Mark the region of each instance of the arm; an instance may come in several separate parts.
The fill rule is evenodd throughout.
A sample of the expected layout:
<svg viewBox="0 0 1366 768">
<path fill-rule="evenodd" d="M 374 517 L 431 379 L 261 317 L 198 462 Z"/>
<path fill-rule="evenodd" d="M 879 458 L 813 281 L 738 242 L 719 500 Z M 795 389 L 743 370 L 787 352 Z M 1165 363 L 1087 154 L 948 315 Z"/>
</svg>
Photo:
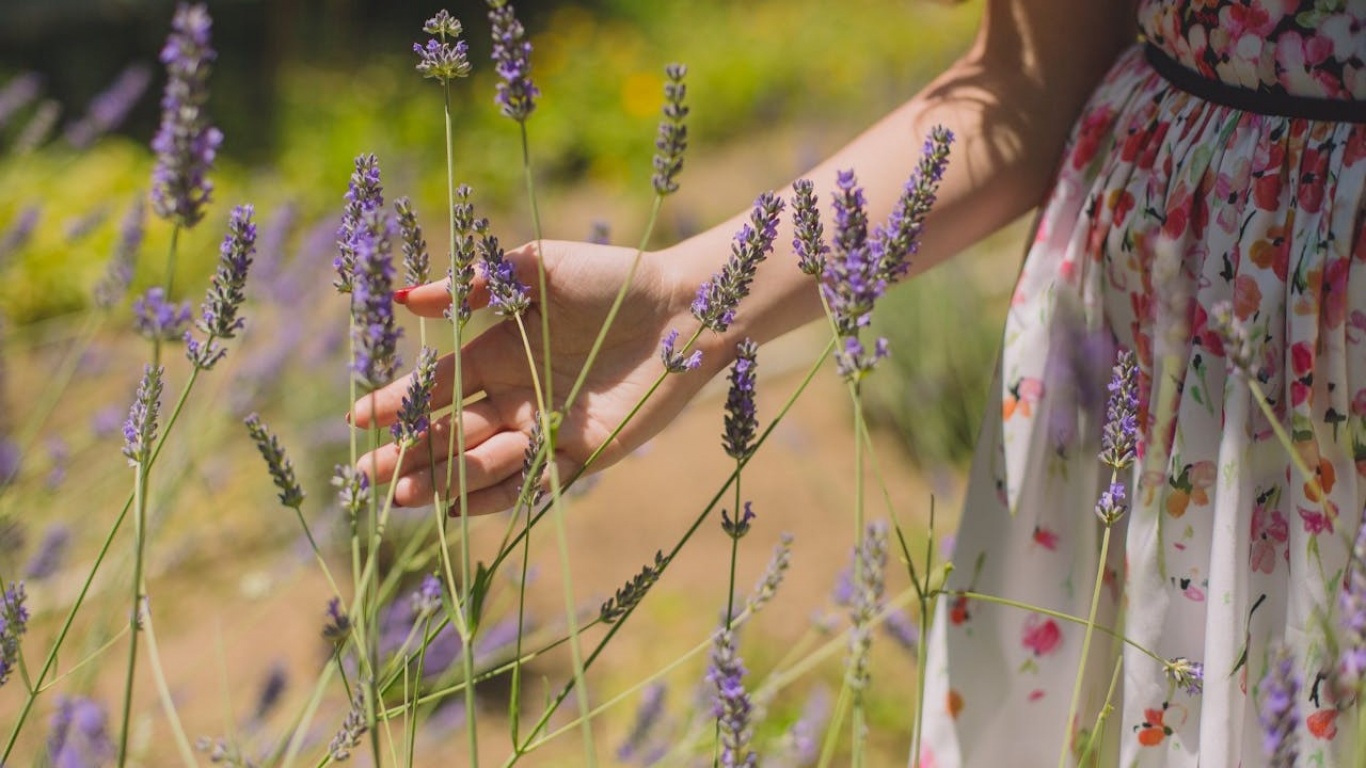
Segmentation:
<svg viewBox="0 0 1366 768">
<path fill-rule="evenodd" d="M 1004 226 L 1037 205 L 1046 192 L 1071 126 L 1089 95 L 1120 51 L 1135 39 L 1134 10 L 1130 4 L 1091 0 L 989 0 L 977 38 L 970 50 L 919 93 L 808 173 L 823 204 L 830 198 L 837 169 L 855 169 L 868 197 L 870 222 L 884 220 L 917 161 L 923 139 L 937 123 L 952 129 L 957 137 L 934 211 L 928 217 L 912 275 L 931 267 Z M 822 315 L 815 282 L 795 268 L 790 218 L 784 220 L 771 258 L 760 268 L 752 294 L 740 308 L 736 325 L 721 339 L 705 333 L 709 372 L 728 364 L 736 340 L 748 336 L 763 343 Z M 680 303 L 691 301 L 696 286 L 718 269 L 745 214 L 740 215 L 657 255 L 666 280 L 678 287 Z"/>
</svg>

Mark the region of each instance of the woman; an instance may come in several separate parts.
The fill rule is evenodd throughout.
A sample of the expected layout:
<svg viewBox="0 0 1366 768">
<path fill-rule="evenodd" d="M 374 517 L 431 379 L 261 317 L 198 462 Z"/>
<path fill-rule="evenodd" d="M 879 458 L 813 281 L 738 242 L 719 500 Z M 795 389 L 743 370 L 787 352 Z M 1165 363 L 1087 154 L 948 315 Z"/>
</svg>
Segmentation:
<svg viewBox="0 0 1366 768">
<path fill-rule="evenodd" d="M 1274 646 L 1292 652 L 1299 755 L 1317 765 L 1345 765 L 1355 711 L 1331 674 L 1337 665 L 1322 628 L 1340 586 L 1366 499 L 1366 35 L 1366 0 L 1295 2 L 1291 0 L 1139 0 L 1137 6 L 1084 0 L 990 0 L 972 50 L 907 102 L 808 174 L 828 200 L 838 169 L 857 169 L 874 221 L 886 217 L 931 125 L 946 125 L 959 137 L 913 271 L 929 268 L 1042 203 L 1015 297 L 956 546 L 953 586 L 1084 617 L 1098 569 L 1102 575 L 1101 618 L 1142 648 L 1094 641 L 1076 713 L 1068 724 L 1083 628 L 1033 613 L 968 599 L 941 611 L 932 638 L 926 745 L 917 761 L 926 766 L 1048 765 L 1088 744 L 1121 655 L 1111 714 L 1097 743 L 1103 764 L 1248 766 L 1264 763 L 1256 692 Z M 671 328 L 696 327 L 687 312 L 697 288 L 724 261 L 740 217 L 645 258 L 604 351 L 561 430 L 557 461 L 569 472 L 603 441 L 659 373 L 658 341 Z M 488 396 L 465 411 L 472 512 L 506 509 L 516 497 L 534 400 L 515 327 L 502 324 L 466 347 L 464 393 Z M 701 337 L 703 374 L 672 376 L 601 457 L 604 467 L 662 429 L 710 377 L 727 366 L 740 337 L 766 341 L 822 315 L 815 284 L 797 269 L 784 233 L 728 333 Z M 558 393 L 575 377 L 631 258 L 619 248 L 548 241 L 543 244 Z M 1138 355 L 1141 431 L 1138 463 L 1119 478 L 1131 507 L 1112 529 L 1111 561 L 1098 568 L 1100 525 L 1091 509 L 1111 480 L 1096 461 L 1099 421 L 1084 373 L 1107 367 L 1074 351 L 1113 343 Z M 399 475 L 398 502 L 420 504 L 431 497 L 427 454 L 379 451 L 379 480 Z M 1209 320 L 1225 301 L 1254 358 L 1230 376 L 1228 351 Z M 418 315 L 439 316 L 448 298 L 436 283 L 400 296 Z M 380 423 L 392 421 L 405 383 L 397 382 L 375 400 Z M 1249 381 L 1293 442 L 1297 459 L 1278 441 Z M 527 246 L 508 255 L 523 275 L 533 274 L 535 253 Z M 449 360 L 435 401 L 451 399 Z M 1189 679 L 1194 664 L 1204 665 L 1203 689 Z"/>
</svg>

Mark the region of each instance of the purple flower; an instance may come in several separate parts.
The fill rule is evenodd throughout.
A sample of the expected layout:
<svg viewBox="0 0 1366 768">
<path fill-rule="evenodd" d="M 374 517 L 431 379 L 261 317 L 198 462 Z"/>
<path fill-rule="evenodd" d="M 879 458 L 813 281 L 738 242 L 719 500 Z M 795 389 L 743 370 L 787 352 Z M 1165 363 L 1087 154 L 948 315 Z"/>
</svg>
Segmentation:
<svg viewBox="0 0 1366 768">
<path fill-rule="evenodd" d="M 666 66 L 665 101 L 662 120 L 659 125 L 653 164 L 655 171 L 652 181 L 656 194 L 662 197 L 678 190 L 676 179 L 683 165 L 683 157 L 687 147 L 687 127 L 684 121 L 690 110 L 684 103 L 686 88 L 684 81 L 687 71 L 686 66 L 677 63 Z"/>
<path fill-rule="evenodd" d="M 37 98 L 42 89 L 42 76 L 34 72 L 27 72 L 9 79 L 0 90 L 0 128 L 4 127 L 13 115 Z"/>
<path fill-rule="evenodd" d="M 455 78 L 468 76 L 472 67 L 468 60 L 468 47 L 465 41 L 457 39 L 463 30 L 460 22 L 443 9 L 425 23 L 422 30 L 438 37 L 428 40 L 425 46 L 414 43 L 413 49 L 420 59 L 415 69 L 426 78 L 433 78 L 446 85 Z"/>
<path fill-rule="evenodd" d="M 48 758 L 53 768 L 87 768 L 104 765 L 115 757 L 115 747 L 107 731 L 107 716 L 103 707 L 92 699 L 81 697 L 70 698 L 63 696 L 58 699 L 57 710 L 52 717 L 48 742 Z"/>
<path fill-rule="evenodd" d="M 144 235 L 145 204 L 141 196 L 136 196 L 121 224 L 114 250 L 107 263 L 104 276 L 96 286 L 94 296 L 96 305 L 102 309 L 109 309 L 123 298 L 132 280 L 138 254 Z"/>
<path fill-rule="evenodd" d="M 513 7 L 505 0 L 487 0 L 490 8 L 489 16 L 492 26 L 492 58 L 497 73 L 502 81 L 497 86 L 496 100 L 503 114 L 519 122 L 524 122 L 535 108 L 535 101 L 541 93 L 530 80 L 530 57 L 532 46 L 525 38 L 525 29 L 516 17 Z"/>
<path fill-rule="evenodd" d="M 452 251 L 453 269 L 448 268 L 449 287 L 452 297 L 452 307 L 456 308 L 454 317 L 462 326 L 472 317 L 472 310 L 469 302 L 475 274 L 476 241 L 474 236 L 475 224 L 474 209 L 470 199 L 472 191 L 470 187 L 462 184 L 456 189 L 452 211 L 455 239 Z M 452 317 L 450 308 L 446 317 Z"/>
<path fill-rule="evenodd" d="M 157 422 L 162 391 L 164 367 L 147 365 L 123 429 L 125 441 L 123 455 L 128 458 L 130 466 L 145 464 L 150 458 L 153 445 L 156 441 L 158 427 Z"/>
<path fill-rule="evenodd" d="M 426 284 L 430 278 L 429 257 L 425 240 L 409 197 L 401 197 L 395 201 L 395 206 L 400 239 L 406 285 L 413 286 Z"/>
<path fill-rule="evenodd" d="M 24 582 L 12 583 L 3 593 L 3 605 L 0 605 L 0 686 L 4 685 L 18 664 L 21 640 L 27 629 L 29 614 L 24 604 L 26 599 Z"/>
<path fill-rule="evenodd" d="M 327 620 L 322 630 L 322 636 L 334 644 L 338 644 L 344 641 L 351 628 L 351 621 L 343 608 L 339 599 L 335 597 L 329 600 L 326 611 Z"/>
<path fill-rule="evenodd" d="M 426 574 L 423 579 L 419 588 L 410 598 L 413 620 L 420 620 L 432 616 L 442 607 L 442 586 L 439 580 L 431 574 Z"/>
<path fill-rule="evenodd" d="M 851 612 L 850 655 L 845 677 L 856 695 L 860 695 L 870 678 L 868 657 L 872 639 L 870 623 L 881 607 L 884 589 L 884 573 L 887 550 L 887 527 L 884 521 L 875 521 L 867 525 L 857 553 L 858 563 L 857 575 L 854 579 Z"/>
<path fill-rule="evenodd" d="M 238 314 L 245 297 L 244 287 L 255 250 L 256 228 L 252 220 L 254 209 L 250 204 L 233 208 L 229 218 L 228 232 L 220 248 L 220 259 L 205 300 L 201 306 L 201 317 L 194 325 L 208 337 L 202 345 L 187 330 L 185 337 L 188 359 L 198 368 L 209 370 L 227 353 L 215 341 L 234 338 L 246 322 Z"/>
<path fill-rule="evenodd" d="M 161 102 L 162 113 L 160 126 L 151 145 L 157 157 L 153 174 L 152 199 L 154 212 L 179 226 L 192 227 L 202 218 L 204 206 L 210 201 L 213 185 L 207 178 L 222 140 L 222 133 L 208 122 L 204 109 L 208 96 L 207 79 L 217 54 L 210 46 L 211 19 L 205 6 L 181 4 L 177 8 L 172 21 L 172 30 L 160 55 L 161 62 L 167 66 L 168 80 Z"/>
<path fill-rule="evenodd" d="M 869 324 L 874 305 L 886 290 L 887 282 L 879 273 L 880 243 L 868 241 L 864 194 L 852 171 L 842 171 L 837 176 L 837 189 L 834 202 L 835 228 L 833 252 L 826 260 L 820 289 L 833 317 L 837 333 L 843 341 L 843 347 L 836 353 L 841 375 L 853 379 L 869 372 L 885 354 L 885 344 L 880 345 L 872 356 L 868 354 L 858 337 L 861 329 Z"/>
<path fill-rule="evenodd" d="M 400 446 L 409 448 L 417 444 L 420 435 L 426 431 L 429 425 L 430 405 L 432 390 L 435 380 L 437 358 L 435 348 L 423 347 L 420 352 L 416 368 L 410 379 L 407 392 L 403 398 L 398 414 L 398 420 L 391 428 L 392 433 Z"/>
<path fill-rule="evenodd" d="M 1126 493 L 1125 486 L 1120 482 L 1114 482 L 1102 493 L 1095 508 L 1095 513 L 1107 526 L 1116 523 L 1125 513 L 1128 507 L 1125 503 Z"/>
<path fill-rule="evenodd" d="M 61 565 L 70 544 L 71 528 L 63 523 L 51 523 L 46 528 L 36 550 L 26 565 L 24 570 L 27 580 L 40 581 L 52 576 Z"/>
<path fill-rule="evenodd" d="M 751 596 L 747 601 L 746 609 L 751 616 L 761 610 L 772 600 L 780 586 L 790 565 L 793 536 L 789 533 L 781 533 L 780 543 L 774 547 L 773 553 Z"/>
<path fill-rule="evenodd" d="M 882 626 L 886 634 L 890 636 L 902 649 L 912 654 L 917 653 L 920 641 L 919 629 L 906 612 L 901 610 L 897 610 L 890 613 L 884 618 Z"/>
<path fill-rule="evenodd" d="M 830 715 L 830 692 L 826 687 L 820 686 L 813 689 L 809 695 L 800 717 L 788 730 L 782 739 L 782 748 L 776 763 L 777 768 L 795 768 L 812 765 L 816 762 L 821 742 L 820 736 Z"/>
<path fill-rule="evenodd" d="M 1137 416 L 1138 404 L 1136 363 L 1133 351 L 1121 350 L 1114 368 L 1112 379 L 1108 387 L 1110 395 L 1106 411 L 1106 419 L 1102 435 L 1101 461 L 1117 471 L 1128 467 L 1134 462 L 1137 440 Z"/>
<path fill-rule="evenodd" d="M 1259 714 L 1259 720 L 1262 728 L 1264 750 L 1274 768 L 1294 768 L 1298 753 L 1298 739 L 1296 733 L 1299 724 L 1298 697 L 1302 686 L 1295 669 L 1295 660 L 1288 648 L 1282 647 L 1274 652 L 1267 671 L 1259 686 L 1262 699 Z"/>
<path fill-rule="evenodd" d="M 532 425 L 529 431 L 528 446 L 524 452 L 522 472 L 522 491 L 517 503 L 530 508 L 541 500 L 543 493 L 542 481 L 545 474 L 545 459 L 543 455 L 545 448 L 545 437 L 540 412 L 533 413 Z"/>
<path fill-rule="evenodd" d="M 55 490 L 65 481 L 70 455 L 70 449 L 66 442 L 59 436 L 54 436 L 48 440 L 46 446 L 50 463 L 49 471 L 45 481 L 46 487 L 50 490 Z"/>
<path fill-rule="evenodd" d="M 661 342 L 660 356 L 668 373 L 681 373 L 697 369 L 701 364 L 703 353 L 699 350 L 695 350 L 685 356 L 685 352 L 675 351 L 680 333 L 675 329 L 671 329 Z"/>
<path fill-rule="evenodd" d="M 183 338 L 192 316 L 191 307 L 188 301 L 176 304 L 167 301 L 164 289 L 158 286 L 148 289 L 146 294 L 133 302 L 134 326 L 137 333 L 147 339 L 157 341 L 175 341 Z"/>
<path fill-rule="evenodd" d="M 101 439 L 115 435 L 119 432 L 123 414 L 118 406 L 112 405 L 100 409 L 93 414 L 90 425 L 93 436 L 97 439 Z M 0 473 L 1 478 L 4 473 Z"/>
<path fill-rule="evenodd" d="M 10 438 L 0 435 L 0 487 L 6 486 L 18 476 L 22 461 L 22 455 L 16 442 Z"/>
<path fill-rule="evenodd" d="M 1184 657 L 1177 657 L 1170 660 L 1166 669 L 1167 675 L 1171 681 L 1181 688 L 1189 695 L 1194 696 L 1202 693 L 1203 687 L 1204 668 L 1202 663 L 1192 661 Z"/>
<path fill-rule="evenodd" d="M 267 464 L 269 471 L 278 490 L 281 504 L 287 507 L 298 509 L 306 496 L 297 479 L 292 464 L 278 440 L 260 420 L 258 415 L 252 413 L 244 421 L 250 436 Z"/>
<path fill-rule="evenodd" d="M 284 663 L 276 660 L 271 666 L 267 673 L 257 697 L 254 715 L 254 720 L 263 721 L 279 703 L 288 683 L 288 676 L 287 669 Z"/>
<path fill-rule="evenodd" d="M 41 208 L 36 205 L 31 205 L 23 209 L 8 229 L 0 237 L 0 265 L 20 250 L 31 240 L 37 224 L 41 216 Z"/>
<path fill-rule="evenodd" d="M 151 69 L 142 63 L 135 63 L 124 68 L 115 78 L 108 88 L 95 96 L 90 103 L 85 116 L 65 129 L 65 137 L 72 146 L 78 149 L 87 147 L 102 135 L 120 126 L 131 110 L 142 97 L 151 81 Z"/>
<path fill-rule="evenodd" d="M 610 227 L 608 222 L 604 220 L 594 220 L 591 224 L 587 242 L 600 245 L 606 245 L 610 244 Z"/>
<path fill-rule="evenodd" d="M 885 226 L 878 227 L 873 238 L 879 242 L 879 276 L 887 282 L 892 283 L 905 276 L 911 264 L 910 257 L 916 252 L 925 219 L 936 200 L 937 190 L 947 165 L 950 146 L 954 140 L 952 132 L 941 126 L 935 126 L 925 141 L 920 161 L 906 184 Z"/>
<path fill-rule="evenodd" d="M 825 259 L 830 250 L 824 239 L 824 231 L 819 212 L 813 183 L 807 179 L 800 179 L 793 184 L 794 194 L 792 204 L 795 235 L 792 245 L 799 258 L 799 267 L 803 273 L 815 276 L 822 274 L 825 266 Z"/>
<path fill-rule="evenodd" d="M 718 721 L 721 745 L 720 765 L 730 768 L 756 765 L 757 754 L 749 752 L 748 747 L 751 733 L 752 702 L 742 683 L 746 671 L 735 647 L 735 639 L 732 631 L 722 629 L 716 635 L 711 656 L 711 664 L 705 677 L 714 686 L 713 715 Z"/>
<path fill-rule="evenodd" d="M 1366 517 L 1358 528 L 1348 565 L 1344 588 L 1338 594 L 1338 604 L 1340 633 L 1338 637 L 1340 648 L 1336 672 L 1338 682 L 1354 690 L 1359 690 L 1363 679 L 1366 675 Z"/>
<path fill-rule="evenodd" d="M 730 383 L 725 409 L 723 444 L 727 454 L 738 461 L 746 459 L 754 450 L 754 441 L 758 426 L 755 402 L 756 358 L 757 346 L 747 337 L 737 345 L 737 357 L 731 368 L 729 379 Z"/>
<path fill-rule="evenodd" d="M 366 214 L 350 242 L 354 248 L 355 266 L 354 282 L 352 286 L 352 335 L 354 354 L 352 369 L 356 381 L 372 390 L 380 387 L 392 380 L 400 362 L 397 352 L 397 343 L 403 332 L 396 325 L 392 301 L 394 268 L 391 251 L 392 223 L 382 209 Z"/>
<path fill-rule="evenodd" d="M 616 751 L 617 760 L 621 762 L 629 762 L 647 751 L 651 738 L 663 719 L 667 690 L 667 686 L 661 682 L 656 682 L 647 686 L 642 693 L 629 734 Z"/>
<path fill-rule="evenodd" d="M 367 215 L 379 210 L 384 206 L 380 169 L 376 156 L 372 154 L 362 154 L 355 159 L 353 172 L 350 177 L 341 224 L 337 232 L 338 254 L 333 263 L 337 276 L 334 286 L 342 293 L 350 293 L 353 289 L 356 258 L 354 240 L 363 226 L 362 222 Z"/>
<path fill-rule="evenodd" d="M 490 233 L 487 219 L 480 219 L 475 224 L 474 229 L 480 235 L 477 247 L 481 260 L 490 296 L 490 306 L 498 316 L 508 317 L 521 315 L 531 305 L 526 286 L 517 279 L 513 265 L 507 260 L 497 238 Z"/>
<path fill-rule="evenodd" d="M 336 465 L 331 484 L 338 489 L 338 500 L 350 517 L 354 519 L 358 514 L 370 501 L 371 488 L 368 475 L 361 472 L 350 466 L 342 465 Z"/>
<path fill-rule="evenodd" d="M 83 215 L 66 218 L 63 225 L 65 238 L 68 245 L 74 245 L 88 237 L 105 222 L 111 210 L 107 204 L 99 204 Z"/>
<path fill-rule="evenodd" d="M 349 759 L 352 750 L 358 747 L 364 734 L 368 732 L 367 718 L 363 688 L 357 685 L 350 708 L 342 724 L 328 746 L 328 752 L 334 761 L 341 762 Z"/>
<path fill-rule="evenodd" d="M 280 206 L 276 211 L 276 215 L 264 226 L 257 241 L 257 253 L 253 267 L 253 273 L 256 277 L 256 284 L 270 288 L 279 288 L 277 284 L 287 247 L 287 241 L 298 221 L 299 205 L 291 200 Z M 281 295 L 271 291 L 273 297 Z"/>
<path fill-rule="evenodd" d="M 727 510 L 722 509 L 722 529 L 735 540 L 741 538 L 749 532 L 752 520 L 757 516 L 752 511 L 752 502 L 746 501 L 743 506 L 743 512 L 732 519 Z"/>
<path fill-rule="evenodd" d="M 701 285 L 691 306 L 692 313 L 704 326 L 718 333 L 726 331 L 734 320 L 737 305 L 749 294 L 750 286 L 758 266 L 772 249 L 776 233 L 778 217 L 784 205 L 783 201 L 771 192 L 764 192 L 756 201 L 748 224 L 743 225 L 735 237 L 730 258 L 719 273 Z"/>
</svg>

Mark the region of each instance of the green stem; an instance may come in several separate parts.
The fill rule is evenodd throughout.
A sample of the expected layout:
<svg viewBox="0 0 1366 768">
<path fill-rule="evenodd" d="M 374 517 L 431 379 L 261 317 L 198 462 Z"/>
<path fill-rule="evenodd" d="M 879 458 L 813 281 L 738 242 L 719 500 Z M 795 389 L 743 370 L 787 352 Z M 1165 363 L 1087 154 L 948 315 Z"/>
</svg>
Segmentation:
<svg viewBox="0 0 1366 768">
<path fill-rule="evenodd" d="M 193 768 L 197 765 L 194 753 L 177 712 L 160 658 L 159 654 L 150 606 L 144 617 L 144 632 L 146 633 L 149 659 L 161 703 L 171 727 L 172 734 L 181 758 L 184 764 Z"/>
<path fill-rule="evenodd" d="M 1106 721 L 1113 710 L 1113 698 L 1116 690 L 1123 661 L 1123 656 L 1121 652 L 1116 658 L 1114 669 L 1105 700 L 1097 718 L 1091 734 L 1087 741 L 1086 746 L 1078 760 L 1078 766 L 1085 766 L 1087 760 L 1096 749 L 1103 744 L 1103 737 L 1102 732 Z"/>
<path fill-rule="evenodd" d="M 1094 628 L 1107 560 L 1112 530 L 1112 525 L 1107 523 L 1104 528 L 1097 572 L 1079 659 L 1066 721 L 1058 764 L 1059 768 L 1065 768 L 1070 751 L 1074 721 L 1076 717 Z"/>
<path fill-rule="evenodd" d="M 132 703 L 136 667 L 142 595 L 143 549 L 145 537 L 146 511 L 146 488 L 148 473 L 146 462 L 138 460 L 135 470 L 134 499 L 134 564 L 131 614 L 129 618 L 129 650 L 125 682 L 118 754 L 118 765 L 122 768 L 127 762 L 127 747 L 130 730 Z"/>
</svg>

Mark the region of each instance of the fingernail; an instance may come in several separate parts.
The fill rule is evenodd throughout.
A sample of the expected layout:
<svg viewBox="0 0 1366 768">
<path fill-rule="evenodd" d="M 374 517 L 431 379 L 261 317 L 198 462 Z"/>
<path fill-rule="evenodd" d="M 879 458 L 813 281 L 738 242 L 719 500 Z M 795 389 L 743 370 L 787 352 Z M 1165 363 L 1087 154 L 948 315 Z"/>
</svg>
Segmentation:
<svg viewBox="0 0 1366 768">
<path fill-rule="evenodd" d="M 352 424 L 352 415 L 349 410 L 345 415 L 345 420 L 347 424 Z"/>
<path fill-rule="evenodd" d="M 393 301 L 398 304 L 402 305 L 406 305 L 408 296 L 414 288 L 412 287 L 406 287 L 393 292 Z"/>
</svg>

